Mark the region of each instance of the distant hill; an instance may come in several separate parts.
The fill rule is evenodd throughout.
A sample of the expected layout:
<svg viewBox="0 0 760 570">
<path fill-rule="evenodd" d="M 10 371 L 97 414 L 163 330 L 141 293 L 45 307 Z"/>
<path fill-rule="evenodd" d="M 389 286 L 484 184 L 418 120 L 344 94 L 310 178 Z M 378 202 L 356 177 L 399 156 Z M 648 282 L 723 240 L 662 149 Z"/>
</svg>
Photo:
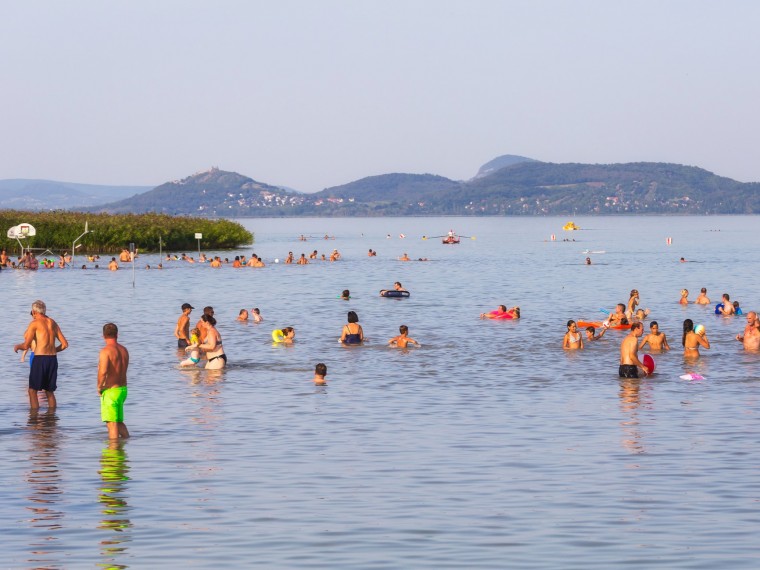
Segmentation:
<svg viewBox="0 0 760 570">
<path fill-rule="evenodd" d="M 150 212 L 220 217 L 269 216 L 381 216 L 430 215 L 561 215 L 602 214 L 755 214 L 760 213 L 760 184 L 739 182 L 696 167 L 664 163 L 588 164 L 555 164 L 509 156 L 511 164 L 497 168 L 502 162 L 493 162 L 493 173 L 464 182 L 454 181 L 437 175 L 395 173 L 369 177 L 311 194 L 304 194 L 269 185 L 236 173 L 212 169 L 181 180 L 167 183 L 143 194 L 92 209 L 111 213 Z"/>
<path fill-rule="evenodd" d="M 562 164 L 533 162 L 517 164 L 497 171 L 491 175 L 469 182 L 458 195 L 459 200 L 471 202 L 467 209 L 475 213 L 504 214 L 604 214 L 627 213 L 747 214 L 760 213 L 760 184 L 738 182 L 695 167 L 664 163 L 633 163 L 598 165 L 566 163 Z"/>
<path fill-rule="evenodd" d="M 3 208 L 38 211 L 58 209 L 79 208 L 103 204 L 145 192 L 151 189 L 151 186 L 128 186 L 96 185 L 28 179 L 8 179 L 0 181 L 0 202 Z"/>
<path fill-rule="evenodd" d="M 200 172 L 181 180 L 168 182 L 137 196 L 104 205 L 91 210 L 112 213 L 138 213 L 153 212 L 177 215 L 196 215 L 214 217 L 233 217 L 267 215 L 281 215 L 281 208 L 292 208 L 302 202 L 302 194 L 261 183 L 240 174 L 213 168 Z"/>
<path fill-rule="evenodd" d="M 502 155 L 492 160 L 481 166 L 474 178 L 476 179 L 488 176 L 503 168 L 516 164 L 526 162 L 537 162 L 533 159 L 515 155 Z"/>
</svg>

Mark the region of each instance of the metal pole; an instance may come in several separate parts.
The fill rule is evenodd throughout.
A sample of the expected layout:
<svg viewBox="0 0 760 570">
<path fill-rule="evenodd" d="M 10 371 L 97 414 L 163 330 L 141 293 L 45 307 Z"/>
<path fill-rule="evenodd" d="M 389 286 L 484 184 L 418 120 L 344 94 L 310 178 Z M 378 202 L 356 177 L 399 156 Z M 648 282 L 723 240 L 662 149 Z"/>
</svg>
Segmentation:
<svg viewBox="0 0 760 570">
<path fill-rule="evenodd" d="M 90 232 L 88 228 L 88 223 L 86 220 L 85 227 L 85 231 L 81 235 L 76 238 L 72 244 L 71 263 L 72 270 L 75 266 L 74 259 L 76 244 L 79 240 Z M 65 262 L 65 256 L 64 258 L 64 264 Z"/>
<path fill-rule="evenodd" d="M 130 243 L 130 254 L 132 262 L 133 274 L 133 288 L 135 288 L 135 260 L 136 256 L 135 251 L 135 245 L 132 241 L 132 243 Z"/>
<path fill-rule="evenodd" d="M 201 253 L 200 244 L 201 240 L 199 238 L 198 240 L 198 262 L 200 262 L 200 251 Z"/>
</svg>

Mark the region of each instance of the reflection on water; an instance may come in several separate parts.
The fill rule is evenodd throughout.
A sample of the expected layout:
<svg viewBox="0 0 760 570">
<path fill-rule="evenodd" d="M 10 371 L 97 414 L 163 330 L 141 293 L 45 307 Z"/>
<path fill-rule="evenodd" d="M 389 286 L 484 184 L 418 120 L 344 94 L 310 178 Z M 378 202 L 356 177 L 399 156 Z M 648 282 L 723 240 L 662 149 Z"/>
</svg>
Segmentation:
<svg viewBox="0 0 760 570">
<path fill-rule="evenodd" d="M 98 500 L 101 505 L 102 520 L 97 528 L 107 532 L 100 540 L 101 561 L 98 565 L 105 568 L 128 568 L 127 564 L 118 563 L 126 557 L 128 543 L 132 540 L 130 530 L 132 526 L 129 516 L 130 509 L 128 501 L 129 462 L 124 441 L 110 441 L 107 447 L 102 450 L 99 473 L 102 484 L 99 489 Z"/>
<path fill-rule="evenodd" d="M 201 402 L 190 418 L 192 422 L 206 429 L 215 430 L 220 422 L 218 407 L 221 393 L 219 385 L 224 377 L 224 369 L 207 370 L 199 368 L 182 369 L 182 374 L 188 378 L 192 387 L 192 396 Z"/>
<path fill-rule="evenodd" d="M 162 567 L 218 568 L 222 558 L 229 567 L 294 568 L 602 568 L 707 568 L 727 559 L 731 568 L 757 569 L 757 458 L 760 355 L 744 352 L 734 336 L 745 328 L 741 320 L 716 318 L 711 307 L 677 304 L 680 289 L 728 290 L 747 307 L 758 308 L 756 218 L 727 220 L 736 232 L 701 233 L 701 225 L 718 226 L 720 218 L 598 218 L 574 221 L 587 229 L 573 234 L 577 244 L 545 242 L 567 219 L 356 219 L 246 220 L 257 236 L 255 251 L 271 263 L 261 270 L 168 263 L 164 271 L 139 272 L 135 288 L 129 271 L 76 271 L 2 272 L 7 333 L 19 334 L 28 324 L 28 305 L 35 298 L 44 299 L 71 344 L 61 356 L 57 411 L 28 417 L 27 366 L 14 359 L 0 359 L 0 467 L 1 567 Z M 642 379 L 618 379 L 619 348 L 626 332 L 614 331 L 571 356 L 560 348 L 568 318 L 590 320 L 627 298 L 634 286 L 674 348 L 657 356 L 657 373 Z M 104 321 L 118 322 L 121 341 L 131 352 L 127 419 L 133 439 L 105 444 L 93 386 Z M 174 327 L 184 302 L 214 306 L 230 363 L 224 370 L 180 369 Z M 323 235 L 329 227 L 344 258 L 338 263 L 276 264 L 301 232 Z M 685 362 L 680 347 L 681 325 L 685 317 L 707 324 L 712 347 L 695 362 Z M 386 234 L 434 233 L 441 227 L 479 236 L 454 248 L 422 239 L 386 240 Z M 368 342 L 350 349 L 336 342 L 350 309 L 358 312 Z M 477 315 L 502 303 L 522 306 L 520 321 L 484 322 Z M 395 350 L 385 344 L 405 323 L 423 349 Z M 299 331 L 294 345 L 272 347 L 271 328 L 288 324 Z M 260 307 L 267 320 L 261 327 L 235 321 L 240 308 Z M 413 294 L 403 301 L 380 298 L 378 292 L 399 279 Z M 328 386 L 314 386 L 313 373 L 317 362 L 328 365 Z M 402 264 L 395 259 L 404 252 L 431 262 Z M 706 380 L 689 383 L 678 378 L 686 372 L 700 372 Z M 586 267 L 583 249 L 604 250 Z M 672 250 L 663 241 L 665 230 L 674 237 Z M 338 297 L 346 287 L 353 293 L 348 303 Z M 703 263 L 678 263 L 681 255 Z M 92 303 L 106 296 L 120 302 Z"/>
<path fill-rule="evenodd" d="M 652 409 L 652 386 L 644 380 L 636 378 L 620 378 L 619 398 L 621 411 L 624 416 L 620 423 L 623 433 L 623 445 L 630 453 L 641 454 L 646 452 L 643 435 L 641 429 L 640 408 Z"/>
<path fill-rule="evenodd" d="M 58 417 L 55 411 L 30 410 L 27 425 L 28 458 L 29 468 L 26 474 L 26 480 L 29 487 L 28 504 L 26 508 L 32 513 L 28 521 L 31 527 L 43 531 L 31 534 L 29 562 L 38 565 L 57 565 L 55 559 L 60 548 L 56 543 L 59 539 L 58 533 L 63 527 L 64 512 L 59 508 L 63 491 L 61 485 L 61 473 L 59 467 L 59 435 L 57 429 Z"/>
</svg>

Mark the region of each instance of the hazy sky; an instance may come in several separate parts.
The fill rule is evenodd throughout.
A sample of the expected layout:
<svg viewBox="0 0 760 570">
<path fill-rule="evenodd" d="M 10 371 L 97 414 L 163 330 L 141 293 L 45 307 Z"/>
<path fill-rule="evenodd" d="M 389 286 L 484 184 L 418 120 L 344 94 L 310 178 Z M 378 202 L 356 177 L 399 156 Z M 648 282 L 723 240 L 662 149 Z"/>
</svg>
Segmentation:
<svg viewBox="0 0 760 570">
<path fill-rule="evenodd" d="M 756 67 L 760 54 L 760 2 L 755 0 L 520 1 L 508 0 L 284 0 L 258 1 L 134 0 L 0 1 L 0 178 L 41 178 L 86 183 L 155 185 L 215 166 L 267 182 L 309 192 L 372 175 L 394 172 L 435 173 L 454 179 L 469 179 L 482 164 L 501 154 L 518 154 L 545 161 L 595 163 L 657 161 L 695 165 L 741 181 L 760 181 L 760 76 Z"/>
</svg>

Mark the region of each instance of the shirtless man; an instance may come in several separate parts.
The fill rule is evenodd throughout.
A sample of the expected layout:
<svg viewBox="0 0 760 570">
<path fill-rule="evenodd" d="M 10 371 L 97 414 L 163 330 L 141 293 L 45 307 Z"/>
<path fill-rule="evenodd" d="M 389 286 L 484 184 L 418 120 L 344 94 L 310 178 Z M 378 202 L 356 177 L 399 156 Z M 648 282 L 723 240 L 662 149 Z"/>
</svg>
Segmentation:
<svg viewBox="0 0 760 570">
<path fill-rule="evenodd" d="M 649 375 L 649 368 L 644 365 L 638 358 L 638 339 L 643 335 L 643 324 L 639 322 L 631 324 L 630 333 L 626 336 L 621 344 L 620 352 L 619 371 L 619 376 L 623 378 L 638 378 L 638 367 L 642 368 L 645 374 Z"/>
<path fill-rule="evenodd" d="M 46 304 L 40 300 L 36 300 L 32 305 L 31 313 L 32 321 L 28 326 L 24 336 L 24 342 L 14 345 L 14 352 L 29 350 L 34 342 L 35 346 L 35 357 L 30 367 L 28 391 L 30 407 L 34 410 L 39 409 L 38 392 L 44 390 L 47 397 L 49 410 L 55 409 L 57 403 L 54 393 L 57 387 L 57 353 L 63 351 L 68 347 L 68 343 L 56 322 L 46 316 Z M 56 338 L 61 343 L 56 347 Z"/>
<path fill-rule="evenodd" d="M 119 266 L 114 256 L 112 259 L 109 263 L 108 268 L 110 271 L 114 271 L 118 270 Z"/>
<path fill-rule="evenodd" d="M 626 308 L 625 304 L 620 303 L 616 305 L 615 312 L 610 314 L 608 320 L 608 326 L 612 327 L 613 326 L 628 324 L 628 320 L 624 312 Z"/>
<path fill-rule="evenodd" d="M 114 323 L 107 323 L 103 328 L 103 337 L 105 341 L 105 347 L 100 350 L 97 379 L 97 388 L 101 401 L 101 418 L 107 425 L 109 439 L 128 438 L 129 433 L 124 421 L 123 405 L 127 397 L 127 372 L 129 361 L 129 354 L 126 348 L 117 342 L 118 328 Z"/>
<path fill-rule="evenodd" d="M 756 351 L 760 350 L 760 322 L 755 311 L 750 311 L 747 315 L 747 323 L 743 335 L 737 335 L 735 340 L 742 342 L 745 350 L 751 350 Z"/>
<path fill-rule="evenodd" d="M 735 313 L 735 309 L 733 305 L 730 301 L 730 297 L 728 293 L 723 293 L 721 304 L 724 306 L 719 308 L 719 312 L 724 316 L 733 316 Z"/>
<path fill-rule="evenodd" d="M 201 342 L 205 342 L 206 338 L 206 328 L 202 317 L 207 316 L 213 317 L 215 313 L 213 307 L 209 306 L 203 307 L 203 313 L 200 318 L 195 327 L 199 329 L 201 334 L 200 333 Z"/>
<path fill-rule="evenodd" d="M 403 287 L 401 283 L 397 281 L 397 282 L 394 283 L 393 290 L 401 292 L 406 292 L 407 290 Z M 380 295 L 382 296 L 384 292 L 388 291 L 384 289 L 380 291 Z"/>
<path fill-rule="evenodd" d="M 665 334 L 659 331 L 659 326 L 657 321 L 652 321 L 650 325 L 650 333 L 643 337 L 637 349 L 642 350 L 647 343 L 648 343 L 652 351 L 670 350 Z"/>
<path fill-rule="evenodd" d="M 178 339 L 177 344 L 178 348 L 183 349 L 189 345 L 190 340 L 189 317 L 190 314 L 194 308 L 189 303 L 185 303 L 181 306 L 182 312 L 179 318 L 173 335 Z"/>
<path fill-rule="evenodd" d="M 703 287 L 700 292 L 697 298 L 694 302 L 694 304 L 698 304 L 705 305 L 710 304 L 710 300 L 707 296 L 707 289 Z"/>
<path fill-rule="evenodd" d="M 131 260 L 131 256 L 129 251 L 125 248 L 123 248 L 120 254 L 119 259 L 123 263 L 132 261 Z"/>
<path fill-rule="evenodd" d="M 397 258 L 401 261 L 410 261 L 410 259 L 406 252 L 401 257 Z"/>
<path fill-rule="evenodd" d="M 296 263 L 301 265 L 308 264 L 309 262 L 304 253 L 302 253 Z"/>
</svg>

